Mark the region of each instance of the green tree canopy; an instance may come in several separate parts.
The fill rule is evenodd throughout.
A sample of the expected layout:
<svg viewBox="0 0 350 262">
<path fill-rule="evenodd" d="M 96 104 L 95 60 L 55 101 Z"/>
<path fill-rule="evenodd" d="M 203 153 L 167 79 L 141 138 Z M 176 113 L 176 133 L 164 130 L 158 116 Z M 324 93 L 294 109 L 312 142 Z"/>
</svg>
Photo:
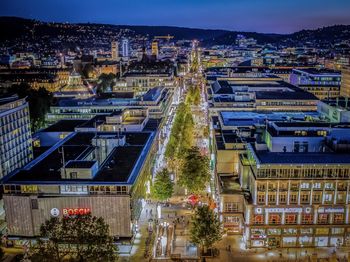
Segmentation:
<svg viewBox="0 0 350 262">
<path fill-rule="evenodd" d="M 207 156 L 202 156 L 198 148 L 199 147 L 192 147 L 191 149 L 187 150 L 181 170 L 179 178 L 179 184 L 187 188 L 189 192 L 194 193 L 199 193 L 204 190 L 207 183 L 209 182 L 210 178 L 209 160 Z"/>
<path fill-rule="evenodd" d="M 10 94 L 11 93 L 17 94 L 21 98 L 27 97 L 27 101 L 29 102 L 29 106 L 31 122 L 31 126 L 33 131 L 37 131 L 39 129 L 44 127 L 46 123 L 45 118 L 46 114 L 49 112 L 53 97 L 52 93 L 48 91 L 42 87 L 38 89 L 33 89 L 26 83 L 22 83 L 18 85 L 14 85 L 8 90 Z"/>
<path fill-rule="evenodd" d="M 116 75 L 112 73 L 106 74 L 102 73 L 98 78 L 98 82 L 97 91 L 98 93 L 102 93 L 106 91 L 107 91 L 107 89 L 111 87 L 116 78 Z"/>
<path fill-rule="evenodd" d="M 37 244 L 31 248 L 30 253 L 31 261 L 49 262 L 54 261 L 59 262 L 68 260 L 71 261 L 88 261 L 117 261 L 117 248 L 109 234 L 109 227 L 102 218 L 98 218 L 90 215 L 80 215 L 80 216 L 57 218 L 52 218 L 48 220 L 42 225 L 40 230 L 42 239 L 39 239 Z"/>
<path fill-rule="evenodd" d="M 221 224 L 217 215 L 217 214 L 206 205 L 196 207 L 195 213 L 192 218 L 190 232 L 191 242 L 200 246 L 202 250 L 206 250 L 207 248 L 211 248 L 217 241 L 221 240 L 223 232 L 222 229 Z"/>
<path fill-rule="evenodd" d="M 152 189 L 152 193 L 154 197 L 155 198 L 161 201 L 167 200 L 168 199 L 172 196 L 174 189 L 174 184 L 171 180 L 169 171 L 165 168 L 164 168 L 156 174 L 155 180 Z"/>
</svg>

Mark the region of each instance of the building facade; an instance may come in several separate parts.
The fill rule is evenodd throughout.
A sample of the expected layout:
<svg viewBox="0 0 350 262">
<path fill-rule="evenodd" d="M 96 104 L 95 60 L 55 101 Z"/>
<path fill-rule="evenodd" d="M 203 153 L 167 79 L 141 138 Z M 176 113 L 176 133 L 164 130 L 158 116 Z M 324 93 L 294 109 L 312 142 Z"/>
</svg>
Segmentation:
<svg viewBox="0 0 350 262">
<path fill-rule="evenodd" d="M 247 183 L 251 198 L 246 207 L 245 222 L 246 224 L 244 238 L 249 248 L 262 247 L 307 247 L 346 246 L 350 244 L 349 208 L 350 170 L 350 138 L 349 134 L 350 126 L 346 125 L 335 125 L 316 123 L 289 123 L 275 122 L 269 124 L 264 135 L 264 139 L 247 145 L 247 156 L 242 158 L 241 170 L 248 170 Z"/>
<path fill-rule="evenodd" d="M 29 106 L 25 99 L 26 98 L 20 99 L 16 96 L 9 97 L 4 97 L 0 98 L 0 179 L 1 179 L 13 171 L 24 166 L 26 164 L 33 158 L 31 133 L 30 126 Z"/>
<path fill-rule="evenodd" d="M 344 97 L 350 98 L 350 66 L 344 66 L 342 69 L 342 80 L 340 92 L 340 95 Z"/>
</svg>

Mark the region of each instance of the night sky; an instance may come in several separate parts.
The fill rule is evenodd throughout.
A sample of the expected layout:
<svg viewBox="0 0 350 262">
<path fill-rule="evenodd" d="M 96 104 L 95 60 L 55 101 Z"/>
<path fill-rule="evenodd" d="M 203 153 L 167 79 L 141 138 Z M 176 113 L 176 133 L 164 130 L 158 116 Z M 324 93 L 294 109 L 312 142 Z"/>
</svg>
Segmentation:
<svg viewBox="0 0 350 262">
<path fill-rule="evenodd" d="M 47 21 L 66 22 L 88 22 L 135 25 L 166 25 L 190 27 L 264 32 L 287 33 L 293 32 L 303 29 L 315 28 L 335 24 L 350 24 L 350 0 L 122 0 L 0 0 L 0 16 L 17 16 Z"/>
</svg>

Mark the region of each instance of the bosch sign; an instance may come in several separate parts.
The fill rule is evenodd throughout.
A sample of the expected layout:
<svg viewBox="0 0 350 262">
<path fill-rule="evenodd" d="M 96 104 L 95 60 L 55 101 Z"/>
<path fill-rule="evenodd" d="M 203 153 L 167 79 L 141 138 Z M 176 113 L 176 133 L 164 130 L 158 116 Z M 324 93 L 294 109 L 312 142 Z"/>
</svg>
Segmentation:
<svg viewBox="0 0 350 262">
<path fill-rule="evenodd" d="M 62 211 L 62 215 L 67 217 L 68 216 L 85 215 L 90 214 L 91 212 L 90 208 L 63 208 Z"/>
</svg>

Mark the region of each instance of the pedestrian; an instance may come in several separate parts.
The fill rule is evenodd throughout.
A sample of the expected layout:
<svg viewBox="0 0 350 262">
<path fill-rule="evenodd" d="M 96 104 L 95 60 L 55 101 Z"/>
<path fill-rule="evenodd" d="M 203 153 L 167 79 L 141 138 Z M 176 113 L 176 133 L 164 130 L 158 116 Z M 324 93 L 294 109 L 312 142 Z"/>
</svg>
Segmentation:
<svg viewBox="0 0 350 262">
<path fill-rule="evenodd" d="M 231 253 L 231 246 L 229 244 L 228 248 Z"/>
</svg>

